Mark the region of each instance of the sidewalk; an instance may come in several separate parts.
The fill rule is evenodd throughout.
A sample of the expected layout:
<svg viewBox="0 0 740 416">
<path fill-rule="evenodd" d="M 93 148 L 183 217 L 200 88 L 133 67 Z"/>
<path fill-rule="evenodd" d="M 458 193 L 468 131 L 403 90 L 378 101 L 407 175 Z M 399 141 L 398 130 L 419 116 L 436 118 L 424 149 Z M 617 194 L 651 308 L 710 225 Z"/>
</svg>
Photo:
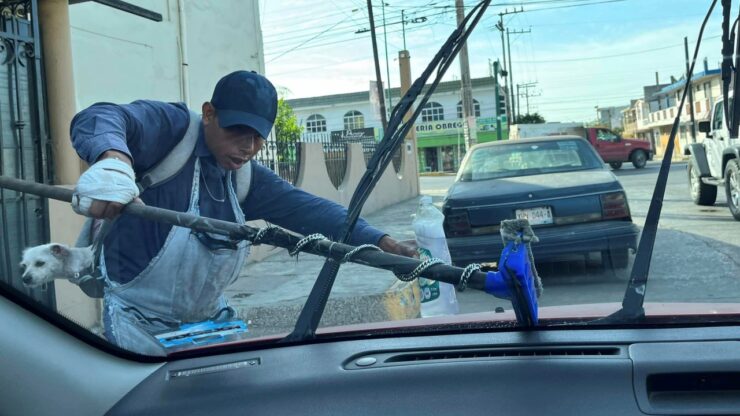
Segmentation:
<svg viewBox="0 0 740 416">
<path fill-rule="evenodd" d="M 230 304 L 239 311 L 240 317 L 249 323 L 251 335 L 273 334 L 291 331 L 311 289 L 324 263 L 325 258 L 303 253 L 294 258 L 290 257 L 285 249 L 259 262 L 247 264 L 238 279 L 226 292 Z M 399 281 L 391 272 L 347 262 L 341 267 L 334 284 L 320 326 L 329 326 L 395 320 L 419 317 L 418 287 L 415 282 L 409 283 Z M 418 198 L 413 198 L 363 217 L 371 224 L 398 240 L 414 239 L 411 214 L 415 212 Z"/>
</svg>

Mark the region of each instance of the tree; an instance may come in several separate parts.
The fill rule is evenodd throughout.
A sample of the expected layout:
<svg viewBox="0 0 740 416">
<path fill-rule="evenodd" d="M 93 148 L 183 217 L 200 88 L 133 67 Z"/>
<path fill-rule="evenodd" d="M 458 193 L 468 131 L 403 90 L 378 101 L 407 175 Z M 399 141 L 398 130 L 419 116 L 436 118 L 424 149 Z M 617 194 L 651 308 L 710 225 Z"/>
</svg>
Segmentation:
<svg viewBox="0 0 740 416">
<path fill-rule="evenodd" d="M 545 119 L 540 115 L 537 113 L 528 113 L 520 117 L 519 115 L 517 118 L 517 123 L 520 124 L 536 124 L 545 123 Z"/>
<path fill-rule="evenodd" d="M 295 159 L 295 144 L 300 140 L 303 127 L 299 125 L 297 118 L 292 109 L 282 97 L 278 101 L 278 109 L 274 125 L 275 131 L 277 150 L 277 154 L 279 161 L 286 161 Z"/>
</svg>

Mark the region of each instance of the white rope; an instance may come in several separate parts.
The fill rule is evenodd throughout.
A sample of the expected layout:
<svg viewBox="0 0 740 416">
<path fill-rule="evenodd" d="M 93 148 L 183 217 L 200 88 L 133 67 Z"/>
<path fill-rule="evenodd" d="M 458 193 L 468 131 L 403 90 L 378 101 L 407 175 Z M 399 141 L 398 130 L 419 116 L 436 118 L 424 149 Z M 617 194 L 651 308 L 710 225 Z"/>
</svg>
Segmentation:
<svg viewBox="0 0 740 416">
<path fill-rule="evenodd" d="M 469 279 L 474 272 L 479 271 L 482 265 L 474 263 L 465 267 L 461 276 L 460 281 L 457 286 L 458 291 L 462 292 L 467 288 L 467 284 Z"/>
<path fill-rule="evenodd" d="M 350 261 L 353 256 L 362 250 L 371 249 L 378 251 L 383 251 L 383 250 L 376 246 L 371 244 L 364 244 L 359 246 L 358 246 L 346 254 L 340 261 L 340 263 L 344 263 Z"/>
<path fill-rule="evenodd" d="M 416 267 L 413 271 L 406 275 L 400 274 L 396 274 L 396 276 L 399 280 L 407 282 L 412 281 L 416 279 L 429 268 L 434 265 L 439 264 L 445 264 L 445 262 L 438 258 L 431 258 L 424 261 Z"/>
<path fill-rule="evenodd" d="M 253 239 L 252 244 L 255 245 L 260 245 L 262 240 L 268 232 L 274 229 L 278 228 L 271 225 L 268 225 L 267 227 L 259 229 L 254 238 Z"/>
<path fill-rule="evenodd" d="M 313 242 L 321 240 L 327 240 L 327 238 L 321 234 L 316 233 L 307 236 L 298 241 L 293 249 L 289 251 L 289 256 L 295 256 L 302 250 L 304 246 Z"/>
<path fill-rule="evenodd" d="M 438 264 L 447 264 L 439 258 L 429 258 L 418 265 L 414 270 L 407 274 L 395 274 L 398 279 L 402 281 L 409 282 L 416 279 L 431 267 Z M 316 233 L 307 236 L 298 241 L 293 249 L 289 251 L 289 256 L 295 256 L 307 245 L 314 242 L 328 239 L 321 234 Z M 460 291 L 464 291 L 467 287 L 468 280 L 472 275 L 482 267 L 478 264 L 469 264 L 462 272 L 457 288 Z M 356 247 L 344 255 L 339 264 L 351 261 L 353 256 L 361 251 L 370 249 L 378 251 L 384 251 L 373 244 L 364 244 Z M 258 230 L 253 240 L 253 244 L 260 244 L 261 239 L 264 238 L 267 232 L 276 227 L 270 226 Z"/>
</svg>

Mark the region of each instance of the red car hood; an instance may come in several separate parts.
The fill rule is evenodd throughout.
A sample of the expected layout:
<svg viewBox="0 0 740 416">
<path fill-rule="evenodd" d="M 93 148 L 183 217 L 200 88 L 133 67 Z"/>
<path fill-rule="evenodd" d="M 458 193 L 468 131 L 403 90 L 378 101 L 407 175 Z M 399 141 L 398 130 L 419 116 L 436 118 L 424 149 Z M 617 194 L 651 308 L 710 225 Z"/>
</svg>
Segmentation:
<svg viewBox="0 0 740 416">
<path fill-rule="evenodd" d="M 318 328 L 317 335 L 322 336 L 364 334 L 375 332 L 408 332 L 415 328 L 466 325 L 499 323 L 505 326 L 513 326 L 516 322 L 514 312 L 510 309 L 500 313 L 485 312 L 403 320 Z M 713 316 L 718 320 L 731 318 L 740 322 L 740 303 L 645 303 L 644 308 L 647 319 L 662 322 L 699 322 L 711 320 Z M 621 303 L 609 303 L 540 307 L 538 312 L 540 323 L 546 326 L 550 323 L 575 322 L 585 322 L 610 315 L 621 308 Z M 226 345 L 271 343 L 285 337 L 287 332 L 261 337 L 238 340 L 219 344 L 219 346 Z M 188 348 L 189 351 L 209 348 L 205 346 L 200 348 Z"/>
<path fill-rule="evenodd" d="M 513 310 L 508 309 L 503 313 L 484 312 L 405 320 L 320 328 L 316 333 L 321 334 L 394 329 L 393 328 L 403 329 L 426 326 L 494 322 L 516 322 Z M 740 322 L 740 303 L 645 303 L 644 308 L 647 318 L 672 318 L 703 317 L 737 315 Z M 538 309 L 539 321 L 578 321 L 589 320 L 608 316 L 621 308 L 621 303 L 610 303 L 588 304 L 542 307 Z"/>
</svg>

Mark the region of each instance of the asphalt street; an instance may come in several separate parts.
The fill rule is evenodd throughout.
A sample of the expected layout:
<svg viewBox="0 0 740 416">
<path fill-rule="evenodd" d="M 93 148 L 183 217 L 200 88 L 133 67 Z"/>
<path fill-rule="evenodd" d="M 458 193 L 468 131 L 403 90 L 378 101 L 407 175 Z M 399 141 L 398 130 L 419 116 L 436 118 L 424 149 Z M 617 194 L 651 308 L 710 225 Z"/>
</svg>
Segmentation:
<svg viewBox="0 0 740 416">
<path fill-rule="evenodd" d="M 671 167 L 652 259 L 646 297 L 646 302 L 740 302 L 740 222 L 734 220 L 728 210 L 723 189 L 718 192 L 717 203 L 711 207 L 696 206 L 690 199 L 685 162 L 675 162 Z M 564 262 L 537 264 L 545 290 L 539 302 L 543 306 L 613 302 L 621 302 L 634 256 L 632 254 L 629 268 L 622 270 L 604 270 L 598 261 L 585 262 L 582 258 Z M 614 172 L 625 189 L 635 224 L 643 227 L 660 166 L 657 161 L 652 161 L 643 169 L 635 169 L 630 165 Z M 472 290 L 457 294 L 462 312 L 490 311 L 497 306 L 510 307 L 506 301 L 498 300 L 482 292 Z M 433 196 L 436 203 L 441 203 L 445 193 L 454 180 L 453 176 L 421 177 L 422 193 Z"/>
</svg>

